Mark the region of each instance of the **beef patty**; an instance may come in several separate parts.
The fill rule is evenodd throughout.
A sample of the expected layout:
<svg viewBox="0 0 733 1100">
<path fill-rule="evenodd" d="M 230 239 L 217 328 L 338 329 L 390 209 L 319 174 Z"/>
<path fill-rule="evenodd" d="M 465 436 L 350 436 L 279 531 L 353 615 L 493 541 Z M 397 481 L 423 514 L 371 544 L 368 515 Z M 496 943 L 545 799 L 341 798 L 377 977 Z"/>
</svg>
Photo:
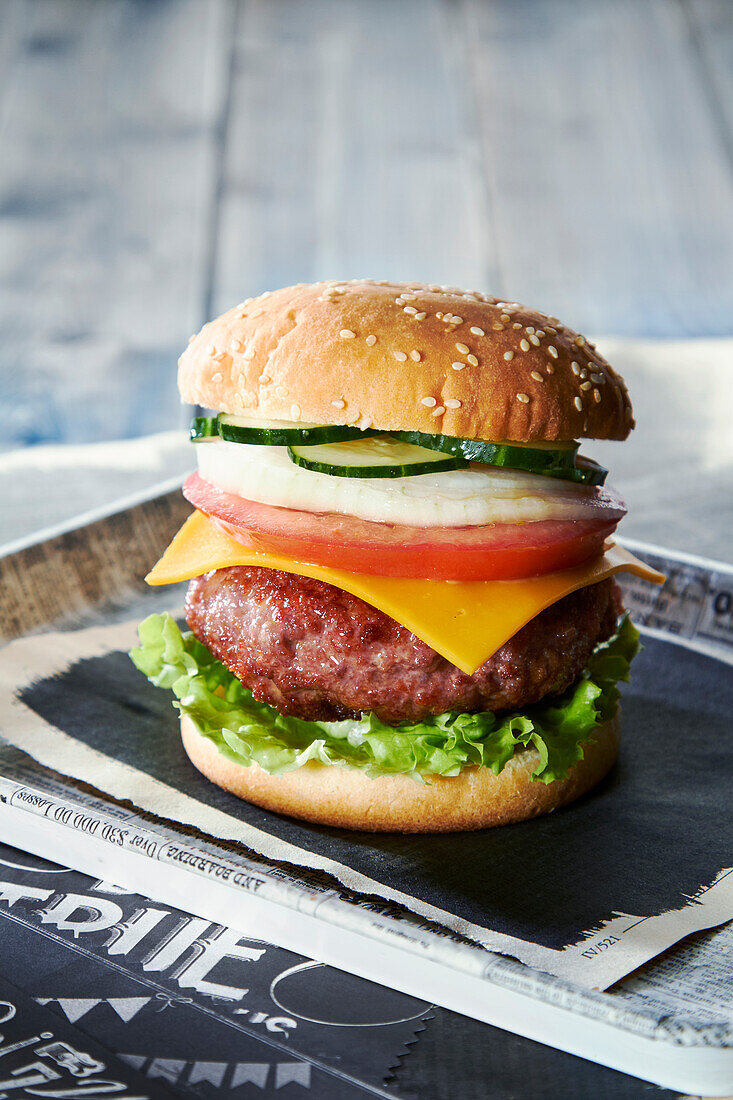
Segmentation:
<svg viewBox="0 0 733 1100">
<path fill-rule="evenodd" d="M 531 620 L 472 675 L 463 673 L 399 623 L 357 597 L 322 581 L 259 567 L 232 567 L 212 572 L 190 582 L 186 603 L 186 617 L 191 630 L 256 697 L 284 713 L 308 719 L 333 720 L 354 717 L 372 709 L 386 723 L 395 724 L 453 710 L 467 712 L 521 708 L 568 687 L 584 668 L 596 644 L 613 634 L 621 604 L 618 587 L 609 579 L 568 595 Z"/>
</svg>

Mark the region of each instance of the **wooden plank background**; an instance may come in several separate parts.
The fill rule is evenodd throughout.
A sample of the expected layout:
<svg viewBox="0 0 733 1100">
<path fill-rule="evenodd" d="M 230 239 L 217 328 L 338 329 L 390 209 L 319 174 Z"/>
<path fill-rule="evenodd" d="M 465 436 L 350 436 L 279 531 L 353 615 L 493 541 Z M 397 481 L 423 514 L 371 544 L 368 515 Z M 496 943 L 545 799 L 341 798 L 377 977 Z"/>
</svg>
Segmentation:
<svg viewBox="0 0 733 1100">
<path fill-rule="evenodd" d="M 596 335 L 678 337 L 733 334 L 733 5 L 727 0 L 184 0 L 5 0 L 0 5 L 0 379 L 4 428 L 0 447 L 130 437 L 181 424 L 174 365 L 190 331 L 234 301 L 297 280 L 368 275 L 455 283 L 529 301 Z"/>
</svg>

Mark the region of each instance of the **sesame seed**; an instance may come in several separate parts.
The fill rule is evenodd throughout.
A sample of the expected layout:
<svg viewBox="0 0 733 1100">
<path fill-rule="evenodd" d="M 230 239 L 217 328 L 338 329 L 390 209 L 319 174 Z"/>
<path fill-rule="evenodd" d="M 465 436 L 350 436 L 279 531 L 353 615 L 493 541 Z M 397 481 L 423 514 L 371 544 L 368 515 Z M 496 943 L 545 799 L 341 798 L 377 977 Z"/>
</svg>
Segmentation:
<svg viewBox="0 0 733 1100">
<path fill-rule="evenodd" d="M 529 403 L 530 399 L 529 395 L 525 393 L 518 393 L 516 396 L 519 401 L 524 404 Z"/>
<path fill-rule="evenodd" d="M 441 312 L 436 312 L 435 316 L 436 316 L 437 319 L 443 319 L 443 313 Z"/>
<path fill-rule="evenodd" d="M 515 330 L 520 330 L 522 329 L 522 325 L 518 322 L 514 322 L 511 327 Z M 509 320 L 509 318 L 506 319 Z"/>
<path fill-rule="evenodd" d="M 587 377 L 587 371 L 583 369 L 580 373 L 579 378 L 584 381 Z"/>
<path fill-rule="evenodd" d="M 521 350 L 525 352 L 529 350 L 530 346 L 529 341 L 523 338 L 520 342 L 519 346 Z"/>
<path fill-rule="evenodd" d="M 545 369 L 548 375 L 552 375 L 554 372 L 554 368 L 551 364 L 547 364 Z"/>
<path fill-rule="evenodd" d="M 466 363 L 459 361 L 452 362 L 451 366 L 453 370 L 459 371 L 465 368 Z"/>
<path fill-rule="evenodd" d="M 575 340 L 575 342 L 578 347 L 583 347 L 586 343 L 586 339 L 582 336 L 577 336 Z"/>
<path fill-rule="evenodd" d="M 222 381 L 222 374 L 218 372 L 217 372 L 212 375 L 212 382 L 217 383 Z"/>
<path fill-rule="evenodd" d="M 250 361 L 254 358 L 256 353 L 255 349 L 251 348 L 243 353 L 243 359 Z"/>
<path fill-rule="evenodd" d="M 539 346 L 540 342 L 538 337 L 534 334 L 534 333 L 530 335 L 529 339 L 531 344 L 535 346 Z"/>
<path fill-rule="evenodd" d="M 508 351 L 504 353 L 503 357 L 506 361 L 510 361 L 513 359 L 514 355 L 514 351 Z"/>
<path fill-rule="evenodd" d="M 431 396 L 426 396 L 421 399 L 421 404 L 427 407 L 432 408 L 436 406 L 437 402 L 435 398 Z"/>
<path fill-rule="evenodd" d="M 371 334 L 366 337 L 366 342 L 367 346 L 373 346 L 376 342 L 376 335 Z"/>
<path fill-rule="evenodd" d="M 551 326 L 546 326 L 546 331 L 554 335 L 557 333 L 557 329 Z"/>
<path fill-rule="evenodd" d="M 341 338 L 346 339 L 351 339 L 355 338 L 355 334 L 352 330 L 348 329 L 342 329 L 339 334 Z"/>
<path fill-rule="evenodd" d="M 593 394 L 594 400 L 596 403 L 600 403 L 601 399 L 601 394 L 600 392 L 597 388 L 593 390 Z"/>
<path fill-rule="evenodd" d="M 414 348 L 410 353 L 410 358 L 416 362 L 420 361 L 422 357 L 420 351 Z"/>
<path fill-rule="evenodd" d="M 221 351 L 212 357 L 218 362 L 224 362 L 228 357 L 227 352 Z"/>
<path fill-rule="evenodd" d="M 332 406 L 338 409 L 343 409 L 345 406 L 345 401 L 342 399 L 337 399 L 330 402 Z"/>
<path fill-rule="evenodd" d="M 539 338 L 541 338 L 545 336 L 545 332 L 541 329 L 537 329 L 536 328 L 535 333 Z"/>
<path fill-rule="evenodd" d="M 217 350 L 215 345 L 209 343 L 205 350 L 206 355 L 212 357 L 217 354 Z"/>
<path fill-rule="evenodd" d="M 472 326 L 470 330 L 471 334 L 479 336 L 483 336 L 486 334 L 482 328 L 476 326 Z"/>
<path fill-rule="evenodd" d="M 280 398 L 284 398 L 287 394 L 287 389 L 281 385 L 277 385 L 275 390 L 276 396 Z"/>
<path fill-rule="evenodd" d="M 295 419 L 299 418 L 301 414 L 301 407 L 296 403 L 291 405 L 290 412 L 294 420 Z"/>
<path fill-rule="evenodd" d="M 458 325 L 462 324 L 463 323 L 463 319 L 457 315 L 453 314 L 451 319 L 451 323 Z"/>
<path fill-rule="evenodd" d="M 574 405 L 578 411 L 582 411 L 583 407 L 583 403 L 580 397 L 576 396 L 574 399 Z"/>
<path fill-rule="evenodd" d="M 425 319 L 426 317 L 426 312 L 422 311 L 421 312 L 415 313 L 414 318 L 415 316 L 415 320 L 421 321 Z"/>
<path fill-rule="evenodd" d="M 500 316 L 500 320 L 505 323 L 510 321 L 510 317 L 507 313 L 502 313 Z"/>
<path fill-rule="evenodd" d="M 431 415 L 434 417 L 437 417 L 444 414 L 446 410 L 444 406 L 439 406 L 434 409 Z"/>
<path fill-rule="evenodd" d="M 414 301 L 418 294 L 412 292 L 402 292 L 402 298 L 407 301 Z"/>
<path fill-rule="evenodd" d="M 591 388 L 592 384 L 590 381 L 583 381 L 580 386 L 580 390 L 585 392 L 586 391 Z"/>
<path fill-rule="evenodd" d="M 571 369 L 574 375 L 580 375 L 580 365 L 575 361 L 571 361 Z"/>
<path fill-rule="evenodd" d="M 597 385 L 604 384 L 605 382 L 605 377 L 601 374 L 591 373 L 590 377 L 592 382 L 593 382 Z"/>
<path fill-rule="evenodd" d="M 557 350 L 552 344 L 547 347 L 548 354 L 554 358 L 558 358 L 558 354 Z"/>
<path fill-rule="evenodd" d="M 461 407 L 461 401 L 453 398 L 445 399 L 445 407 L 452 409 L 457 409 Z"/>
<path fill-rule="evenodd" d="M 504 327 L 502 324 L 497 322 L 492 324 L 492 330 L 495 331 L 503 331 Z"/>
<path fill-rule="evenodd" d="M 400 351 L 396 351 L 394 354 L 395 359 L 400 362 L 404 362 L 407 360 L 407 356 L 404 352 Z"/>
<path fill-rule="evenodd" d="M 271 381 L 271 379 L 269 375 L 263 373 L 259 377 L 258 382 L 265 384 Z"/>
<path fill-rule="evenodd" d="M 528 335 L 534 334 L 536 329 L 532 326 L 527 326 L 525 330 L 526 331 Z"/>
<path fill-rule="evenodd" d="M 235 353 L 241 351 L 243 346 L 241 341 L 235 339 L 231 341 L 229 347 L 230 351 Z"/>
<path fill-rule="evenodd" d="M 404 306 L 403 312 L 407 314 L 415 315 L 418 311 L 415 306 Z"/>
<path fill-rule="evenodd" d="M 531 372 L 531 377 L 535 380 L 540 382 L 544 380 L 542 375 L 537 371 L 532 370 L 534 371 Z"/>
<path fill-rule="evenodd" d="M 468 354 L 467 359 L 468 363 L 474 366 L 478 366 L 478 360 L 476 356 L 472 354 Z"/>
</svg>

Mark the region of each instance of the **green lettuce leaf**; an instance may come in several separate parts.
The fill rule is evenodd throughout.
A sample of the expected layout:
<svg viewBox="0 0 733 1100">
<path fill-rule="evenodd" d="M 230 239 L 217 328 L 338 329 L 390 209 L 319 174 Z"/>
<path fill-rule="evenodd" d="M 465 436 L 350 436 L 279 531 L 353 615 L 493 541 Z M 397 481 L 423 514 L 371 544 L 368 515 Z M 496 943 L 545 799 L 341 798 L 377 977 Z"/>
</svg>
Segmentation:
<svg viewBox="0 0 733 1100">
<path fill-rule="evenodd" d="M 583 743 L 592 738 L 595 727 L 614 716 L 619 696 L 618 681 L 628 681 L 630 663 L 640 647 L 638 632 L 625 615 L 614 637 L 596 648 L 583 675 L 563 694 L 547 698 L 519 713 L 445 713 L 419 722 L 388 726 L 371 713 L 359 719 L 330 722 L 307 721 L 287 716 L 259 701 L 189 632 L 183 633 L 168 614 L 149 616 L 139 627 L 140 646 L 129 653 L 136 667 L 155 685 L 172 691 L 177 698 L 173 705 L 192 720 L 201 734 L 213 740 L 222 754 L 245 766 L 256 762 L 271 775 L 292 770 L 310 761 L 362 768 L 369 776 L 408 774 L 418 780 L 430 775 L 456 776 L 465 766 L 480 765 L 499 773 L 519 748 L 535 747 L 541 760 L 532 778 L 548 783 L 565 777 L 573 765 L 583 758 Z"/>
</svg>

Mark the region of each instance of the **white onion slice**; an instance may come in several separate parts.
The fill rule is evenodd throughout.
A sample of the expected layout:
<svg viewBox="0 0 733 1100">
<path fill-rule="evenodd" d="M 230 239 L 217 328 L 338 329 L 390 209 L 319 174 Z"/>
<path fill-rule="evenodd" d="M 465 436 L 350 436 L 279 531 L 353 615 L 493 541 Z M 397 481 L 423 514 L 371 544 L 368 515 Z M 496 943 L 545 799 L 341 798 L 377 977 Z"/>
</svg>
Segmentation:
<svg viewBox="0 0 733 1100">
<path fill-rule="evenodd" d="M 315 512 L 335 512 L 377 522 L 425 526 L 473 526 L 491 523 L 521 523 L 534 521 L 597 518 L 601 520 L 620 519 L 625 511 L 623 503 L 613 490 L 591 487 L 515 470 L 477 464 L 465 469 L 397 478 L 343 478 L 306 470 L 293 464 L 285 447 L 246 445 L 219 440 L 196 445 L 200 477 L 221 489 L 260 503 Z"/>
</svg>

